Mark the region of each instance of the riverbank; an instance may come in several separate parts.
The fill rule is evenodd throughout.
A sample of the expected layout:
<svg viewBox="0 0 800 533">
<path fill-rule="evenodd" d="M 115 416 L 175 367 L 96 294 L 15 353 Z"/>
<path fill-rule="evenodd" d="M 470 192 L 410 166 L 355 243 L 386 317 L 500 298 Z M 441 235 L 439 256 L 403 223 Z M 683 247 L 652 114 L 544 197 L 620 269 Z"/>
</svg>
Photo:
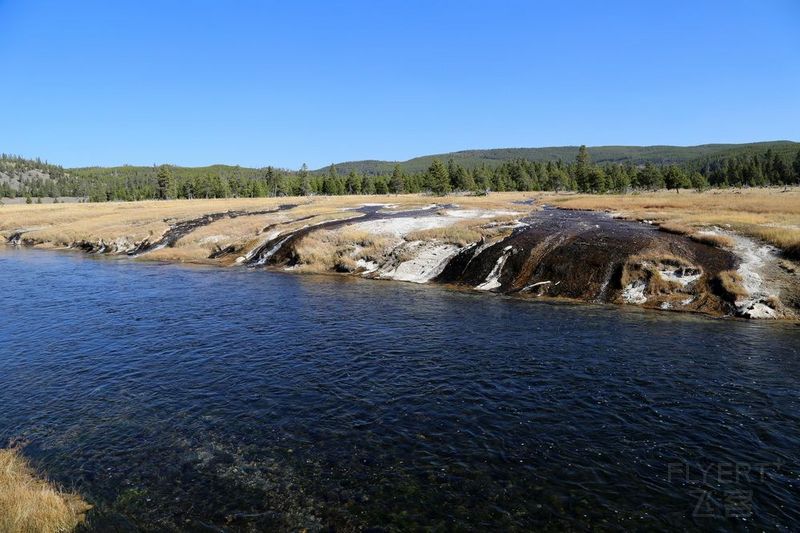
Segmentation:
<svg viewBox="0 0 800 533">
<path fill-rule="evenodd" d="M 144 260 L 277 268 L 299 272 L 327 272 L 420 283 L 435 282 L 529 298 L 559 298 L 753 318 L 797 318 L 800 296 L 795 234 L 800 229 L 800 196 L 797 191 L 755 190 L 698 193 L 583 196 L 568 194 L 495 193 L 485 196 L 435 197 L 419 195 L 275 198 L 86 204 L 17 205 L 0 208 L 0 234 L 11 244 L 50 249 L 75 249 L 94 254 L 118 255 Z"/>
<path fill-rule="evenodd" d="M 72 530 L 78 525 L 84 522 L 86 513 L 91 507 L 79 495 L 62 491 L 46 480 L 38 477 L 17 449 L 0 449 L 0 532 L 28 532 L 55 533 Z"/>
</svg>

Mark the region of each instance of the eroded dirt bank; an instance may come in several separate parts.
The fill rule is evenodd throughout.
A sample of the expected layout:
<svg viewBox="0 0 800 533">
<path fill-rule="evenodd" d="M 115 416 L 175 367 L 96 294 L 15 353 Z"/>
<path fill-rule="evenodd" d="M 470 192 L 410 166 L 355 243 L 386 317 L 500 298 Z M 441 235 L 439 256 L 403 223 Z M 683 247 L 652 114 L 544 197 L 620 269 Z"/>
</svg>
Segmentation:
<svg viewBox="0 0 800 533">
<path fill-rule="evenodd" d="M 23 228 L 5 233 L 11 245 L 67 246 L 93 253 L 129 255 L 143 259 L 180 260 L 257 268 L 279 268 L 307 272 L 336 272 L 378 279 L 444 283 L 471 289 L 530 298 L 562 298 L 679 311 L 758 318 L 797 318 L 800 305 L 797 264 L 780 257 L 778 250 L 731 232 L 711 227 L 703 231 L 711 236 L 697 239 L 646 223 L 616 219 L 606 213 L 550 208 L 521 198 L 483 204 L 458 198 L 451 204 L 406 203 L 402 205 L 366 203 L 352 205 L 276 204 L 268 208 L 220 211 L 184 219 L 164 219 L 162 233 L 141 238 L 60 239 L 55 243 Z"/>
</svg>

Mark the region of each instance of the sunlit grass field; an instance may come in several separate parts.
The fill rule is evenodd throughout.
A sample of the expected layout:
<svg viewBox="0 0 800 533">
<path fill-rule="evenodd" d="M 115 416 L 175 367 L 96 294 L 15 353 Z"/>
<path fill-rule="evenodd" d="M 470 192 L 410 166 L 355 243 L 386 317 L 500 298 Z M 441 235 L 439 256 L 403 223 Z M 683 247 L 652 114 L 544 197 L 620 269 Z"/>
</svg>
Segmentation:
<svg viewBox="0 0 800 533">
<path fill-rule="evenodd" d="M 259 198 L 56 204 L 21 204 L 0 206 L 0 233 L 6 237 L 19 230 L 25 230 L 25 236 L 47 246 L 60 247 L 82 240 L 111 242 L 121 238 L 131 243 L 147 239 L 154 242 L 174 222 L 226 211 L 259 211 L 277 207 L 282 204 L 299 204 L 294 210 L 235 218 L 224 218 L 199 229 L 178 242 L 175 247 L 147 254 L 149 259 L 172 260 L 190 260 L 205 256 L 211 251 L 232 241 L 243 242 L 256 238 L 266 226 L 282 223 L 287 228 L 353 216 L 345 210 L 372 203 L 391 205 L 390 209 L 411 209 L 433 204 L 456 204 L 463 208 L 499 209 L 525 211 L 519 202 L 532 198 L 538 203 L 573 209 L 605 210 L 626 218 L 653 221 L 668 231 L 691 234 L 704 227 L 719 226 L 775 245 L 794 257 L 800 257 L 800 189 L 776 189 L 732 189 L 726 190 L 636 193 L 623 195 L 582 195 L 566 193 L 494 193 L 484 196 L 458 196 L 403 195 Z M 467 231 L 465 224 L 439 232 Z M 302 223 L 293 221 L 307 217 Z"/>
</svg>

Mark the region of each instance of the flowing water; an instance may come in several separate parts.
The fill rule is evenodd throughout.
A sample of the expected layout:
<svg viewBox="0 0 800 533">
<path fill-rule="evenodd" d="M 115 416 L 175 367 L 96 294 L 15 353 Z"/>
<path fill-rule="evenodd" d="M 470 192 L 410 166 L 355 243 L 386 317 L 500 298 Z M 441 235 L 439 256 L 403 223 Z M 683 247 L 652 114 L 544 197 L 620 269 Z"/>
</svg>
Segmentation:
<svg viewBox="0 0 800 533">
<path fill-rule="evenodd" d="M 20 443 L 35 466 L 63 485 L 78 490 L 95 505 L 88 530 L 169 530 L 426 529 L 441 530 L 608 529 L 797 530 L 800 525 L 800 328 L 795 324 L 722 320 L 602 306 L 541 303 L 409 284 L 236 269 L 192 268 L 7 248 L 0 255 L 0 443 Z"/>
</svg>

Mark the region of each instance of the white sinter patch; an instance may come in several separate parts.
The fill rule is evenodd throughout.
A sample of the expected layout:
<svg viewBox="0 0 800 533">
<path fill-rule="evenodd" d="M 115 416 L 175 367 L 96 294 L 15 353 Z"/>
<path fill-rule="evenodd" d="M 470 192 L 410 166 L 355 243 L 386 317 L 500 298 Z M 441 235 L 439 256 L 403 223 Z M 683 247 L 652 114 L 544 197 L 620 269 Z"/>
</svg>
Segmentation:
<svg viewBox="0 0 800 533">
<path fill-rule="evenodd" d="M 282 239 L 271 248 L 261 257 L 257 263 L 259 265 L 264 265 L 282 246 L 292 235 L 291 233 Z"/>
<path fill-rule="evenodd" d="M 552 283 L 552 281 L 542 281 L 530 284 L 523 288 L 521 292 L 527 291 L 539 286 L 546 285 L 548 285 Z"/>
<path fill-rule="evenodd" d="M 431 215 L 433 216 L 409 217 L 401 217 L 391 218 L 362 222 L 357 222 L 351 225 L 353 229 L 365 231 L 372 234 L 389 235 L 397 237 L 402 237 L 411 232 L 428 229 L 446 227 L 455 223 L 457 219 L 450 217 Z"/>
<path fill-rule="evenodd" d="M 644 304 L 647 300 L 644 293 L 647 286 L 645 282 L 641 280 L 635 280 L 624 288 L 623 293 L 623 299 L 626 303 L 637 304 Z"/>
<path fill-rule="evenodd" d="M 735 304 L 739 315 L 749 318 L 777 318 L 777 311 L 763 302 L 769 298 L 777 295 L 778 291 L 771 288 L 763 278 L 763 270 L 767 264 L 777 262 L 779 258 L 778 251 L 775 247 L 757 242 L 736 233 L 724 231 L 716 228 L 711 231 L 704 231 L 699 233 L 715 235 L 723 234 L 733 239 L 734 244 L 733 250 L 740 260 L 740 264 L 737 270 L 742 279 L 742 284 L 748 295 L 737 300 Z"/>
<path fill-rule="evenodd" d="M 198 241 L 198 245 L 211 244 L 216 244 L 226 239 L 228 237 L 224 235 L 212 235 L 204 238 Z"/>
<path fill-rule="evenodd" d="M 393 267 L 380 271 L 380 278 L 419 283 L 426 283 L 438 275 L 444 268 L 452 257 L 461 249 L 457 246 L 448 244 L 440 244 L 422 241 L 413 241 L 404 245 L 404 251 L 412 253 L 415 257 L 400 263 Z"/>
<path fill-rule="evenodd" d="M 431 210 L 440 206 L 437 204 L 429 204 L 425 206 L 417 207 L 410 207 L 403 209 L 394 209 L 400 206 L 397 204 L 382 204 L 383 208 L 381 211 L 393 214 L 404 213 L 409 213 L 414 212 Z M 382 205 L 380 204 L 362 204 L 362 207 L 377 206 Z M 347 208 L 350 209 L 359 209 L 357 208 Z"/>
<path fill-rule="evenodd" d="M 500 216 L 521 214 L 514 211 L 460 210 L 449 209 L 438 215 L 427 214 L 418 216 L 397 217 L 361 222 L 357 222 L 351 225 L 355 229 L 362 230 L 374 234 L 391 235 L 395 237 L 402 237 L 415 231 L 438 228 L 447 227 L 466 219 L 490 219 Z M 421 209 L 428 209 L 437 206 L 433 204 Z M 511 224 L 515 227 L 520 223 Z"/>
<path fill-rule="evenodd" d="M 367 261 L 363 259 L 358 259 L 356 262 L 357 267 L 363 269 L 362 274 L 368 274 L 376 271 L 380 267 L 377 263 L 373 261 Z"/>
<path fill-rule="evenodd" d="M 503 251 L 503 253 L 498 259 L 495 265 L 483 283 L 475 287 L 476 289 L 485 291 L 494 289 L 500 287 L 501 285 L 499 278 L 502 273 L 502 270 L 513 248 L 512 246 L 506 246 Z"/>
<path fill-rule="evenodd" d="M 662 278 L 667 281 L 675 282 L 684 287 L 693 283 L 698 280 L 701 276 L 699 269 L 688 267 L 680 267 L 672 269 L 660 269 L 659 273 Z"/>
</svg>

